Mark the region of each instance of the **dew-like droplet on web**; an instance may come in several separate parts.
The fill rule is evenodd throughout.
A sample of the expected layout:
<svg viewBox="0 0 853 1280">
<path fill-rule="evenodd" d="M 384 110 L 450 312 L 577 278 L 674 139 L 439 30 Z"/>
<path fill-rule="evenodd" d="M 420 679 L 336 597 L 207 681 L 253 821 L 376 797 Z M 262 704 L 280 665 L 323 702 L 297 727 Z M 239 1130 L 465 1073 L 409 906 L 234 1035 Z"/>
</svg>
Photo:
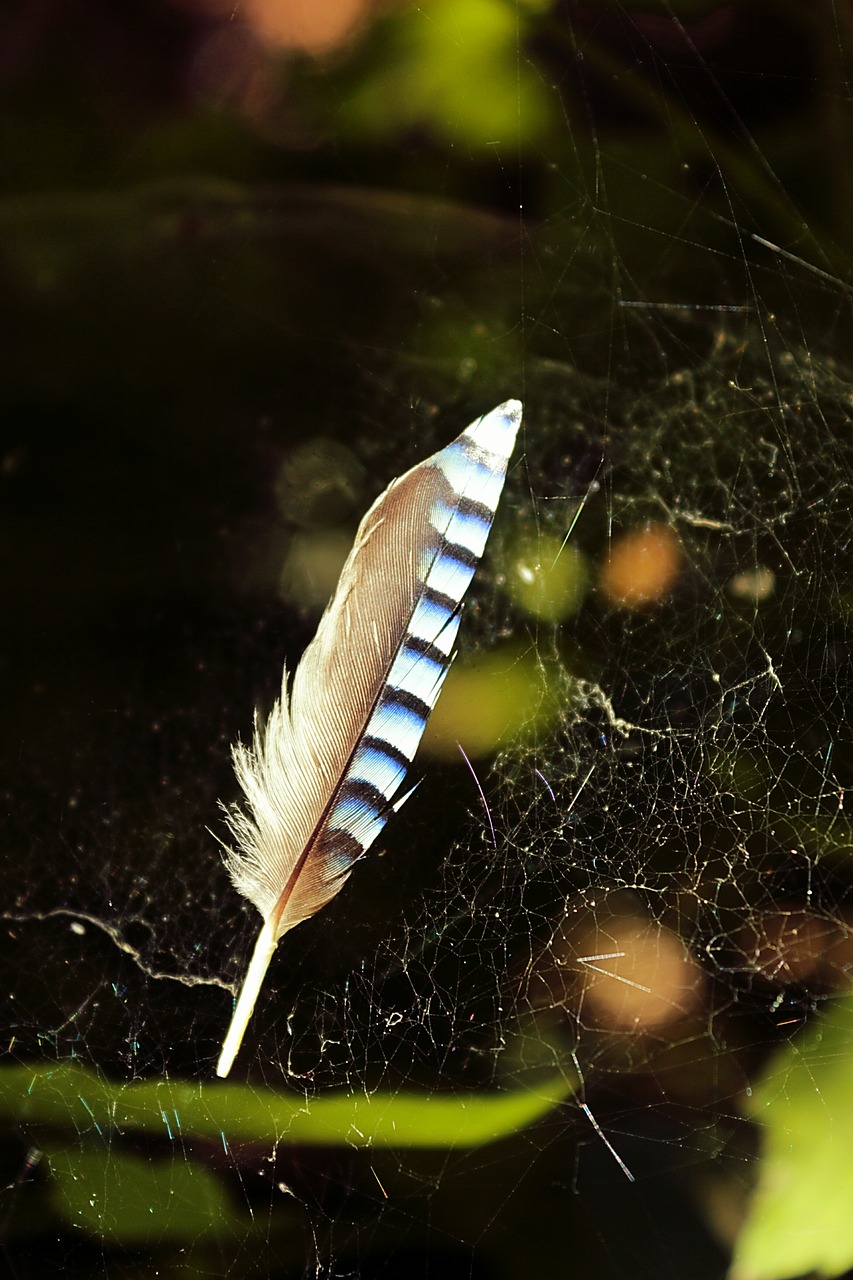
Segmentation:
<svg viewBox="0 0 853 1280">
<path fill-rule="evenodd" d="M 728 584 L 728 591 L 733 598 L 746 602 L 757 604 L 768 600 L 773 596 L 776 585 L 776 577 L 773 571 L 766 566 L 757 565 L 751 568 L 733 575 Z"/>
<path fill-rule="evenodd" d="M 503 561 L 508 593 L 515 604 L 527 614 L 545 621 L 560 621 L 574 614 L 579 610 L 589 587 L 590 573 L 587 559 L 577 547 L 551 535 L 520 539 L 505 551 Z"/>
</svg>

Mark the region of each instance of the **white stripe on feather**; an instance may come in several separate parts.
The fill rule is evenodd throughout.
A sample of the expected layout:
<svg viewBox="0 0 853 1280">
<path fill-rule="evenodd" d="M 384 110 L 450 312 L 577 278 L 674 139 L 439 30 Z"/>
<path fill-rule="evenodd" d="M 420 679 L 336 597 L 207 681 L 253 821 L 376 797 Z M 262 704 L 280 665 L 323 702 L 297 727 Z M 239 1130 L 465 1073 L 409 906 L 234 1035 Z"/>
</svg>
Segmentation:
<svg viewBox="0 0 853 1280">
<path fill-rule="evenodd" d="M 404 755 L 411 762 L 419 744 L 426 722 L 425 718 L 399 704 L 391 702 L 380 705 L 370 722 L 371 735 L 382 739 Z"/>
<path fill-rule="evenodd" d="M 444 451 L 446 455 L 438 464 L 456 494 L 463 494 L 468 499 L 481 504 L 494 513 L 497 507 L 503 488 L 504 472 L 495 470 L 491 463 L 491 454 L 487 460 L 480 452 L 474 454 L 458 443 Z"/>
<path fill-rule="evenodd" d="M 337 803 L 332 812 L 330 820 L 334 829 L 341 829 L 361 843 L 364 848 L 369 847 L 380 833 L 388 818 L 367 808 L 354 797 L 348 797 Z"/>
<path fill-rule="evenodd" d="M 491 413 L 484 416 L 474 422 L 462 433 L 464 437 L 473 441 L 479 447 L 497 456 L 505 469 L 514 448 L 516 436 L 521 420 L 522 407 L 519 401 L 507 402 Z"/>
<path fill-rule="evenodd" d="M 449 664 L 440 664 L 423 655 L 413 654 L 404 649 L 395 659 L 388 677 L 388 683 L 394 687 L 413 694 L 433 706 L 442 682 L 449 668 Z"/>
<path fill-rule="evenodd" d="M 422 641 L 432 644 L 447 656 L 451 653 L 461 619 L 458 612 L 450 613 L 442 606 L 430 600 L 421 599 L 416 606 L 409 627 L 409 634 Z"/>
<path fill-rule="evenodd" d="M 433 563 L 426 578 L 426 585 L 446 596 L 460 602 L 466 591 L 474 575 L 474 569 L 446 555 L 440 555 Z"/>
<path fill-rule="evenodd" d="M 482 556 L 490 531 L 491 523 L 474 514 L 464 514 L 454 511 L 447 503 L 437 503 L 431 517 L 431 521 L 436 531 L 454 543 L 467 549 L 478 558 Z"/>
<path fill-rule="evenodd" d="M 355 779 L 362 780 L 376 787 L 384 796 L 386 800 L 390 800 L 406 773 L 406 769 L 396 760 L 389 756 L 379 747 L 361 747 L 356 754 L 349 776 Z"/>
</svg>

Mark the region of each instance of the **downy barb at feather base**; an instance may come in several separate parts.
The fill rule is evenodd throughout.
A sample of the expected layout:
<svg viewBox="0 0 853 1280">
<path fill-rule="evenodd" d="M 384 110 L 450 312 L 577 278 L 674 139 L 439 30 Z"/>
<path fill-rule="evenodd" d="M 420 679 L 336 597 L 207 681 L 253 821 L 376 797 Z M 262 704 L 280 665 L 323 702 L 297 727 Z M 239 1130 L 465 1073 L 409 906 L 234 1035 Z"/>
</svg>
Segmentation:
<svg viewBox="0 0 853 1280">
<path fill-rule="evenodd" d="M 486 545 L 521 421 L 522 404 L 511 399 L 474 422 L 455 441 L 391 483 L 363 518 L 335 592 L 296 670 L 290 690 L 285 667 L 281 695 L 264 726 L 256 720 L 252 747 L 239 743 L 232 749 L 236 773 L 246 798 L 246 809 L 230 809 L 227 819 L 236 845 L 225 861 L 235 887 L 258 908 L 264 920 L 217 1064 L 217 1076 L 228 1076 L 271 958 L 282 935 L 326 905 L 342 887 L 352 869 L 410 793 L 399 792 L 450 666 L 464 597 Z"/>
</svg>

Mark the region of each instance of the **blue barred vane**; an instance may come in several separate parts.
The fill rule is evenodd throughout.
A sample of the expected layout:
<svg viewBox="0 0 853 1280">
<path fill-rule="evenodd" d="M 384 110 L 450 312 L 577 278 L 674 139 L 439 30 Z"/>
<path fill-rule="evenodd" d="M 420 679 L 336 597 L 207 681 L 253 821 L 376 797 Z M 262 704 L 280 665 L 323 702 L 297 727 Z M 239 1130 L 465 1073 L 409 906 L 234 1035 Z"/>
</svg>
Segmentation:
<svg viewBox="0 0 853 1280">
<path fill-rule="evenodd" d="M 227 811 L 235 847 L 225 857 L 235 888 L 256 906 L 264 920 L 215 1071 L 222 1078 L 230 1072 L 272 955 L 282 935 L 326 905 L 343 886 L 357 860 L 371 847 L 390 816 L 409 796 L 400 790 L 450 666 L 464 597 L 486 545 L 521 421 L 522 404 L 511 399 L 471 424 L 455 441 L 393 482 L 365 515 L 331 601 L 289 684 L 285 667 L 281 695 L 264 726 L 256 716 L 252 747 L 239 743 L 233 749 L 235 768 L 247 805 Z"/>
</svg>

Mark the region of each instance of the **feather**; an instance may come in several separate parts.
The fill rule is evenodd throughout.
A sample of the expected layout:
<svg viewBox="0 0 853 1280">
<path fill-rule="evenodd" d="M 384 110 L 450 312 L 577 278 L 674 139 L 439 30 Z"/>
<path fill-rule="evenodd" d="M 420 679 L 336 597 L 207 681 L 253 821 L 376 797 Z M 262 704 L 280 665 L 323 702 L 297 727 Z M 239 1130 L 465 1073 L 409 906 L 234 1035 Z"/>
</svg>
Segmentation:
<svg viewBox="0 0 853 1280">
<path fill-rule="evenodd" d="M 464 596 L 486 545 L 521 419 L 522 404 L 512 399 L 473 423 L 458 439 L 393 482 L 364 516 L 335 592 L 295 672 L 290 690 L 285 667 L 281 696 L 263 727 L 256 716 L 253 746 L 238 743 L 233 750 L 235 770 L 246 799 L 246 809 L 230 809 L 227 819 L 236 847 L 226 853 L 226 864 L 235 888 L 256 906 L 264 920 L 215 1071 L 222 1078 L 230 1071 L 271 958 L 282 935 L 317 912 L 339 892 L 355 864 L 376 839 L 390 815 L 409 797 L 399 791 L 450 666 Z"/>
</svg>

